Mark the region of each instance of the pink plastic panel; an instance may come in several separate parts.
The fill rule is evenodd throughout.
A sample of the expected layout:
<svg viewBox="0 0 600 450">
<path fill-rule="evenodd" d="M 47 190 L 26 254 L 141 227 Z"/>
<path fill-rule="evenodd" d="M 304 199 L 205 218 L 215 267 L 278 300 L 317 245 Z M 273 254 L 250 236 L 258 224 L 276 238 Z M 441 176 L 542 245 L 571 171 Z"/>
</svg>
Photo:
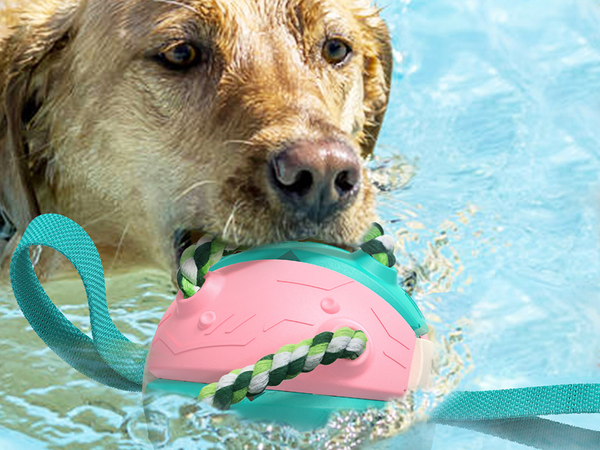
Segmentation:
<svg viewBox="0 0 600 450">
<path fill-rule="evenodd" d="M 180 291 L 160 322 L 149 353 L 148 370 L 158 378 L 205 383 L 217 382 L 225 373 L 253 364 L 265 355 L 273 353 L 286 344 L 294 344 L 324 331 L 333 331 L 344 326 L 363 330 L 368 337 L 367 350 L 355 361 L 339 360 L 328 366 L 319 366 L 313 371 L 269 389 L 380 400 L 387 400 L 401 396 L 406 391 L 416 338 L 409 325 L 387 302 L 364 286 L 332 270 L 301 262 L 285 260 L 263 260 L 235 264 L 207 274 L 205 285 L 197 294 L 185 300 Z"/>
</svg>

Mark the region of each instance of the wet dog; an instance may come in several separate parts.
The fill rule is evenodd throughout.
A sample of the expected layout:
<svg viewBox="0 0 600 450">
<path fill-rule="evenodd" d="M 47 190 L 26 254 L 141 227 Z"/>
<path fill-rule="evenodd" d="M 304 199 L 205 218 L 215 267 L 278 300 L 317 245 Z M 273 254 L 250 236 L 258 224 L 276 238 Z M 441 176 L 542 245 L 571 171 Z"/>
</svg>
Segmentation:
<svg viewBox="0 0 600 450">
<path fill-rule="evenodd" d="M 355 245 L 375 217 L 375 190 L 365 169 L 363 159 L 372 153 L 388 102 L 392 62 L 389 32 L 377 9 L 367 0 L 47 0 L 38 3 L 23 2 L 20 13 L 9 13 L 13 26 L 0 44 L 0 258 L 6 271 L 13 251 L 29 222 L 38 214 L 54 212 L 66 215 L 84 227 L 98 247 L 106 269 L 143 265 L 173 269 L 179 251 L 199 229 L 245 246 L 310 237 L 333 244 Z M 45 249 L 37 267 L 42 277 L 65 270 L 65 259 Z"/>
</svg>

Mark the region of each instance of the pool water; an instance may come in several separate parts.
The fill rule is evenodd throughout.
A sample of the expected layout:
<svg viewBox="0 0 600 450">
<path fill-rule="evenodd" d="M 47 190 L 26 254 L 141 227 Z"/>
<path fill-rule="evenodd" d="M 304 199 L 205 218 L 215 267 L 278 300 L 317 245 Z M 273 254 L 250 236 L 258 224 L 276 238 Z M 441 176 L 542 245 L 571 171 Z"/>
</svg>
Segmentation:
<svg viewBox="0 0 600 450">
<path fill-rule="evenodd" d="M 434 389 L 393 404 L 386 421 L 370 415 L 336 417 L 326 431 L 302 435 L 282 426 L 239 425 L 230 415 L 215 416 L 198 410 L 180 398 L 166 398 L 156 407 L 151 437 L 169 448 L 235 449 L 242 448 L 399 448 L 405 442 L 399 433 L 440 395 L 454 388 L 475 390 L 600 381 L 600 4 L 594 0 L 475 1 L 471 0 L 387 0 L 383 13 L 392 31 L 396 61 L 390 107 L 372 168 L 382 186 L 379 207 L 383 227 L 396 238 L 400 274 L 433 327 L 442 358 Z M 47 349 L 24 320 L 8 287 L 0 287 L 0 449 L 82 449 L 103 448 L 150 449 L 139 394 L 117 392 L 84 378 Z M 165 274 L 149 272 L 110 278 L 107 282 L 109 303 L 116 325 L 131 339 L 147 346 L 164 311 L 176 296 Z M 474 432 L 438 425 L 431 441 L 432 449 L 523 449 L 527 447 Z M 84 292 L 79 280 L 44 284 L 49 294 L 69 319 L 85 331 L 90 331 Z M 563 422 L 600 431 L 599 415 L 552 417 Z"/>
<path fill-rule="evenodd" d="M 419 238 L 405 247 L 408 255 L 418 255 L 442 232 L 455 253 L 464 269 L 444 292 L 433 294 L 443 300 L 437 314 L 447 323 L 465 315 L 470 320 L 463 336 L 471 351 L 473 368 L 462 380 L 459 389 L 494 389 L 552 384 L 600 381 L 600 4 L 593 1 L 417 1 L 393 5 L 390 17 L 398 58 L 390 119 L 382 140 L 390 144 L 416 166 L 414 179 L 398 196 L 415 226 L 407 228 Z M 434 448 L 527 448 L 483 435 L 437 426 Z M 599 430 L 600 416 L 554 418 Z M 388 218 L 396 214 L 396 199 L 391 199 Z"/>
</svg>

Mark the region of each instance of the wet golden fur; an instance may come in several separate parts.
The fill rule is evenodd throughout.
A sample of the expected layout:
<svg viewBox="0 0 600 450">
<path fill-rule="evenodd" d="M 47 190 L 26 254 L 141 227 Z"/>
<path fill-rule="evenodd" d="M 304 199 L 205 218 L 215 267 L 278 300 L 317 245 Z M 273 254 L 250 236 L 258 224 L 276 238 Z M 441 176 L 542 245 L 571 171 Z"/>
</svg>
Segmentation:
<svg viewBox="0 0 600 450">
<path fill-rule="evenodd" d="M 84 227 L 99 248 L 105 268 L 145 264 L 165 268 L 173 267 L 173 234 L 176 229 L 203 229 L 248 246 L 296 237 L 299 232 L 330 243 L 356 243 L 374 217 L 374 189 L 364 172 L 359 196 L 351 206 L 320 226 L 305 222 L 284 211 L 265 181 L 265 161 L 284 144 L 299 139 L 345 138 L 363 158 L 372 152 L 388 101 L 392 59 L 388 30 L 369 0 L 46 0 L 33 3 L 26 1 L 21 14 L 5 13 L 5 22 L 15 25 L 0 44 L 0 202 L 19 230 L 8 244 L 0 244 L 0 262 L 4 254 L 4 269 L 25 227 L 36 214 L 54 212 L 66 215 Z M 172 40 L 191 40 L 207 47 L 208 63 L 184 73 L 169 71 L 151 59 L 155 53 Z M 335 68 L 323 61 L 319 51 L 324 36 L 340 34 L 350 41 L 354 52 L 346 66 Z M 42 274 L 56 272 L 62 261 L 46 253 L 40 265 Z"/>
</svg>

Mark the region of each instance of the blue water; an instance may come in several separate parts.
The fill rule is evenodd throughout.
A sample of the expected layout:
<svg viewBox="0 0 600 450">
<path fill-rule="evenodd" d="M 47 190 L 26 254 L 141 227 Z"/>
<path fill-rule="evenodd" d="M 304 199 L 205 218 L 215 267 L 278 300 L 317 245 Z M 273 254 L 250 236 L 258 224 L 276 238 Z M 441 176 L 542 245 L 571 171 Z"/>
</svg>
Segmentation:
<svg viewBox="0 0 600 450">
<path fill-rule="evenodd" d="M 396 61 L 390 107 L 379 141 L 379 156 L 402 155 L 403 165 L 414 174 L 405 188 L 382 194 L 378 211 L 400 240 L 397 255 L 401 264 L 419 273 L 415 297 L 441 335 L 463 323 L 464 343 L 470 350 L 471 362 L 458 387 L 471 390 L 508 388 L 563 383 L 600 382 L 600 3 L 594 0 L 475 1 L 471 0 L 387 0 L 383 14 L 391 27 Z M 62 373 L 63 363 L 47 353 L 31 333 L 23 348 L 35 367 L 52 367 L 57 387 L 39 386 L 28 379 L 22 395 L 0 390 L 0 449 L 42 448 L 44 439 L 56 445 L 92 442 L 100 444 L 123 429 L 140 399 L 133 394 L 118 396 L 90 383 L 76 384 L 83 397 L 111 397 L 124 404 L 114 413 L 100 408 L 83 411 L 78 397 L 62 408 L 53 408 L 48 394 L 80 379 L 74 371 Z M 433 449 L 523 449 L 527 447 L 477 433 L 438 425 L 433 440 Z M 116 317 L 143 341 L 151 335 L 153 324 L 172 298 L 167 295 L 149 316 L 126 316 L 139 305 L 128 301 Z M 600 416 L 561 416 L 552 419 L 600 431 Z M 3 322 L 19 330 L 25 330 L 12 303 L 3 307 Z M 102 432 L 86 418 L 89 410 L 103 421 Z M 142 448 L 139 439 L 128 440 L 125 448 Z M 5 353 L 13 350 L 7 335 L 1 341 Z M 17 420 L 11 411 L 23 411 L 24 419 Z M 20 377 L 9 370 L 12 384 Z M 86 310 L 71 312 L 84 318 Z"/>
<path fill-rule="evenodd" d="M 473 358 L 473 370 L 461 381 L 460 389 L 493 389 L 550 384 L 600 381 L 600 3 L 586 0 L 484 1 L 416 1 L 392 3 L 386 13 L 394 38 L 397 59 L 391 107 L 382 139 L 388 153 L 399 151 L 417 166 L 416 174 L 400 197 L 403 207 L 417 213 L 419 241 L 408 248 L 408 254 L 423 254 L 426 244 L 447 229 L 449 244 L 443 251 L 455 250 L 464 269 L 448 291 L 436 295 L 444 300 L 439 315 L 449 322 L 464 316 L 471 321 L 464 333 Z M 527 448 L 478 434 L 437 426 L 434 449 Z M 600 417 L 584 416 L 560 419 L 600 430 Z"/>
</svg>

